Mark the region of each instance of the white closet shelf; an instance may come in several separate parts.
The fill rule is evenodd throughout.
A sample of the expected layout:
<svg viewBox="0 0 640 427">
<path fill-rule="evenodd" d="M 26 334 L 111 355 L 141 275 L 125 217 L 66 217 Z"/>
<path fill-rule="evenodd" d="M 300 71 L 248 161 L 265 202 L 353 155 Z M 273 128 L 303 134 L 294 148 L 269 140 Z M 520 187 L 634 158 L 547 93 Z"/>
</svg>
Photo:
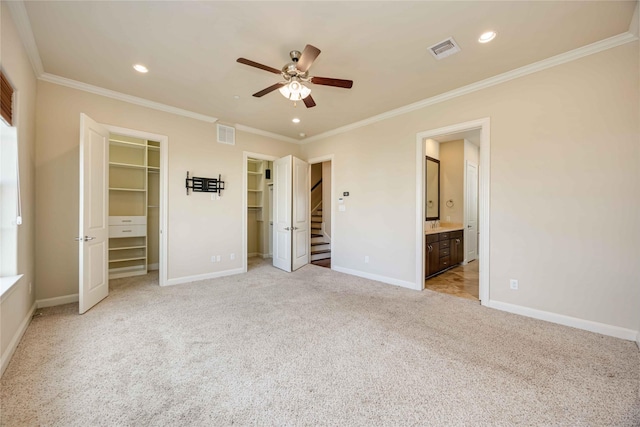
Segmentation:
<svg viewBox="0 0 640 427">
<path fill-rule="evenodd" d="M 110 143 L 114 145 L 125 146 L 125 147 L 134 148 L 144 149 L 147 148 L 147 145 L 126 141 L 115 139 L 109 139 Z"/>
<path fill-rule="evenodd" d="M 248 173 L 247 171 L 248 175 L 262 175 L 262 172 L 248 171 Z"/>
<path fill-rule="evenodd" d="M 146 169 L 147 167 L 143 165 L 133 164 L 122 163 L 116 162 L 109 162 L 109 165 L 115 167 L 123 168 L 142 169 Z"/>
<path fill-rule="evenodd" d="M 250 205 L 249 204 L 248 209 L 262 209 L 262 206 L 254 205 Z"/>
<path fill-rule="evenodd" d="M 111 259 L 110 258 L 109 263 L 122 262 L 134 261 L 141 260 L 146 260 L 146 257 L 132 257 L 128 258 L 116 259 Z"/>
<path fill-rule="evenodd" d="M 254 189 L 249 189 L 246 191 L 251 192 L 262 192 L 262 190 Z"/>
<path fill-rule="evenodd" d="M 159 151 L 160 149 L 160 147 L 148 145 L 147 148 L 150 150 L 155 151 Z"/>
<path fill-rule="evenodd" d="M 112 251 L 128 250 L 133 249 L 146 249 L 146 246 L 129 246 L 125 247 L 110 247 L 109 250 Z"/>
<path fill-rule="evenodd" d="M 108 189 L 111 191 L 120 191 L 139 192 L 147 192 L 145 191 L 147 190 L 143 189 L 123 188 L 111 187 Z"/>
<path fill-rule="evenodd" d="M 146 207 L 151 208 L 159 208 L 159 206 L 155 205 L 149 205 Z"/>
</svg>

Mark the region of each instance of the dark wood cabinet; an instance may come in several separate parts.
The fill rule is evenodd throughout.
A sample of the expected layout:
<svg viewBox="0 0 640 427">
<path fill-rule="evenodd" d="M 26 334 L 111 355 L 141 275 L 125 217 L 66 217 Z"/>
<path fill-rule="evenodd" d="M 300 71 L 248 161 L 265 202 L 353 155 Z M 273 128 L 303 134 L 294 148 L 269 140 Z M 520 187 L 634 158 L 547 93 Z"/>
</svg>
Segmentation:
<svg viewBox="0 0 640 427">
<path fill-rule="evenodd" d="M 462 263 L 464 260 L 464 252 L 463 231 L 456 231 L 451 233 L 450 246 L 451 250 L 450 252 L 451 260 L 451 264 L 454 265 Z"/>
<path fill-rule="evenodd" d="M 446 232 L 426 235 L 425 268 L 425 273 L 426 277 L 431 277 L 463 262 L 464 258 L 464 254 L 463 231 Z"/>
</svg>

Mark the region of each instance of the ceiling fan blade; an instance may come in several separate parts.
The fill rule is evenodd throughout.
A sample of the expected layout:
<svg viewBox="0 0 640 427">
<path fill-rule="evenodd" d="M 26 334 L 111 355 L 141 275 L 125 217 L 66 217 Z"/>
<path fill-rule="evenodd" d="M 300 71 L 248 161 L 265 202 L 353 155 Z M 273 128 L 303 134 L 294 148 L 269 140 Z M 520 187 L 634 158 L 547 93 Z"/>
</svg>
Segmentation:
<svg viewBox="0 0 640 427">
<path fill-rule="evenodd" d="M 347 80 L 331 78 L 319 77 L 313 77 L 310 79 L 311 83 L 315 84 L 331 86 L 343 88 L 348 88 L 346 89 L 352 88 L 353 84 L 353 80 Z"/>
<path fill-rule="evenodd" d="M 306 107 L 309 108 L 316 106 L 316 104 L 311 95 L 308 95 L 307 97 L 303 99 L 303 101 Z"/>
<path fill-rule="evenodd" d="M 238 57 L 237 62 L 267 71 L 276 74 L 281 74 L 281 71 L 277 69 L 258 63 L 244 58 L 239 58 Z"/>
<path fill-rule="evenodd" d="M 307 71 L 318 56 L 321 52 L 319 49 L 311 45 L 306 45 L 296 65 L 296 67 L 299 71 L 303 73 Z"/>
<path fill-rule="evenodd" d="M 285 85 L 283 84 L 285 83 L 277 83 L 273 85 L 258 92 L 253 94 L 254 97 L 261 97 Z"/>
</svg>

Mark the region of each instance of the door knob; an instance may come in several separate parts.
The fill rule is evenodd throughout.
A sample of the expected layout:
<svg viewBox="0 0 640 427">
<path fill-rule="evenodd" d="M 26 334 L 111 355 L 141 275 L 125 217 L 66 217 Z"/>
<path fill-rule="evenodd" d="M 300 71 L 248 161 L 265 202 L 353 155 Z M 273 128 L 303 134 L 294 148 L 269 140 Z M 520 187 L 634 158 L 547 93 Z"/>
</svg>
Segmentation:
<svg viewBox="0 0 640 427">
<path fill-rule="evenodd" d="M 284 230 L 289 231 L 290 229 L 290 227 L 285 227 Z"/>
<path fill-rule="evenodd" d="M 85 236 L 83 240 L 86 241 L 94 240 L 95 238 L 96 237 Z"/>
</svg>

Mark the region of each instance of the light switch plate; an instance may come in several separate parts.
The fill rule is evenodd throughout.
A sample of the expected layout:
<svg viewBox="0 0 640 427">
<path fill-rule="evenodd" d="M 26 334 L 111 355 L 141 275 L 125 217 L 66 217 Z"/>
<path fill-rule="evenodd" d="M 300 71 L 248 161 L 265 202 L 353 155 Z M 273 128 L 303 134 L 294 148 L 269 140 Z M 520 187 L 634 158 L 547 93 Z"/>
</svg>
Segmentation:
<svg viewBox="0 0 640 427">
<path fill-rule="evenodd" d="M 344 205 L 339 205 L 339 211 L 343 211 L 342 212 L 346 211 L 346 206 Z"/>
</svg>

